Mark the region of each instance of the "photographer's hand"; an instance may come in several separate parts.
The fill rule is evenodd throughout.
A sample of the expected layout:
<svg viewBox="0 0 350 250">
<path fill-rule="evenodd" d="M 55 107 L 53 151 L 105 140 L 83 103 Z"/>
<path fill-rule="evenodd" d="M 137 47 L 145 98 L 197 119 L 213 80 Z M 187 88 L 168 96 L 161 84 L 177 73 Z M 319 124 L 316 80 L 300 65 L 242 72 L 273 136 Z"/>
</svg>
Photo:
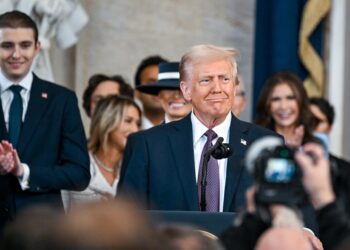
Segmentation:
<svg viewBox="0 0 350 250">
<path fill-rule="evenodd" d="M 256 212 L 255 201 L 254 202 L 254 197 L 256 190 L 255 186 L 254 185 L 250 187 L 246 190 L 246 209 L 248 213 L 253 214 Z"/>
<path fill-rule="evenodd" d="M 315 209 L 319 209 L 332 202 L 335 200 L 335 195 L 332 189 L 331 181 L 330 164 L 328 160 L 325 156 L 324 152 L 321 146 L 317 144 L 313 143 L 309 143 L 304 146 L 303 152 L 297 152 L 295 158 L 301 168 L 303 172 L 303 184 L 305 189 L 310 196 L 311 202 Z"/>
</svg>

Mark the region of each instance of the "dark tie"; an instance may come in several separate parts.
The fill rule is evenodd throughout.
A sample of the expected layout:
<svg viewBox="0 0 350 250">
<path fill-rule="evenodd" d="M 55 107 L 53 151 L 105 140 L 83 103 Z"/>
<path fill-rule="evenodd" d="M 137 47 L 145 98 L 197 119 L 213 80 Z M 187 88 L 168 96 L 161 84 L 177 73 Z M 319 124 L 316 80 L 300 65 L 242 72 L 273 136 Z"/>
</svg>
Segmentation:
<svg viewBox="0 0 350 250">
<path fill-rule="evenodd" d="M 20 93 L 23 87 L 22 87 L 18 85 L 13 85 L 9 88 L 13 93 L 13 100 L 12 100 L 9 112 L 9 139 L 13 146 L 14 147 L 16 148 L 21 129 L 22 123 L 22 118 L 23 108 L 22 99 Z"/>
<path fill-rule="evenodd" d="M 208 164 L 207 178 L 206 195 L 206 211 L 213 212 L 219 212 L 220 183 L 219 176 L 219 168 L 217 160 L 211 156 L 210 157 Z M 204 135 L 208 138 L 203 148 L 200 161 L 198 177 L 198 184 L 197 182 L 198 189 L 199 201 L 201 201 L 201 187 L 203 163 L 205 153 L 209 150 L 212 145 L 212 140 L 218 136 L 213 130 L 209 129 Z"/>
</svg>

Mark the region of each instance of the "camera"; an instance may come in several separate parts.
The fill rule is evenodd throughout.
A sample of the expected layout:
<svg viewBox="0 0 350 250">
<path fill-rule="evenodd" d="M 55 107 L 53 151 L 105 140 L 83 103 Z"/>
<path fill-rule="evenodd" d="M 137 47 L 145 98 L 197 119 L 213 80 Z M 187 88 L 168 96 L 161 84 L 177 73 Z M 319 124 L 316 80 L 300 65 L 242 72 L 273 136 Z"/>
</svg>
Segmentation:
<svg viewBox="0 0 350 250">
<path fill-rule="evenodd" d="M 302 173 L 301 169 L 294 159 L 295 149 L 286 146 L 281 138 L 269 136 L 254 142 L 248 150 L 246 157 L 246 166 L 248 170 L 253 177 L 255 186 L 256 188 L 255 201 L 257 205 L 282 204 L 293 207 L 294 206 L 299 206 L 306 202 L 307 198 L 302 183 Z"/>
</svg>

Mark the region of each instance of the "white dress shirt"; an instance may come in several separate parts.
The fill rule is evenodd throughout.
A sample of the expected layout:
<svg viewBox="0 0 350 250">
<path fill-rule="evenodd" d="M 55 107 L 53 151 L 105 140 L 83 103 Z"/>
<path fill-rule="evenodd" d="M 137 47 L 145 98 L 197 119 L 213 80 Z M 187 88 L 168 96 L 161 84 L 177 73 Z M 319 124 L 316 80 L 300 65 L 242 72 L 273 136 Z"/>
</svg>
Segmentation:
<svg viewBox="0 0 350 250">
<path fill-rule="evenodd" d="M 198 182 L 199 167 L 202 151 L 207 139 L 207 138 L 204 134 L 208 129 L 204 124 L 200 122 L 198 118 L 197 118 L 192 111 L 191 116 L 193 139 L 194 157 L 195 165 L 195 170 L 196 182 Z M 217 138 L 214 139 L 212 143 L 215 144 L 216 140 L 220 137 L 224 138 L 224 143 L 229 143 L 229 137 L 231 120 L 232 118 L 231 113 L 228 113 L 224 121 L 220 124 L 211 129 L 217 134 Z M 219 211 L 222 212 L 223 210 L 224 197 L 225 193 L 226 176 L 227 162 L 227 158 L 223 158 L 225 159 L 218 160 L 220 184 L 220 200 Z"/>
<path fill-rule="evenodd" d="M 13 85 L 18 85 L 24 88 L 20 91 L 20 94 L 22 98 L 23 107 L 22 122 L 24 121 L 25 115 L 27 111 L 30 95 L 31 85 L 32 87 L 33 76 L 31 72 L 28 73 L 19 83 L 15 83 L 7 79 L 0 70 L 0 81 L 1 99 L 5 122 L 6 127 L 8 130 L 9 114 L 10 106 L 12 102 L 14 96 L 12 91 L 9 88 Z"/>
<path fill-rule="evenodd" d="M 164 123 L 168 123 L 172 121 L 169 116 L 165 113 L 164 119 Z"/>
<path fill-rule="evenodd" d="M 8 88 L 14 85 L 18 85 L 23 87 L 20 93 L 22 100 L 23 105 L 22 122 L 24 121 L 27 110 L 30 97 L 30 93 L 33 79 L 33 75 L 30 71 L 20 82 L 16 83 L 9 80 L 5 77 L 0 68 L 0 90 L 1 100 L 6 128 L 9 129 L 9 112 L 12 100 L 14 96 L 13 92 Z M 24 172 L 22 177 L 18 179 L 23 190 L 29 188 L 29 184 L 28 180 L 29 180 L 30 171 L 28 165 L 24 163 L 22 163 L 23 168 Z"/>
<path fill-rule="evenodd" d="M 142 118 L 142 130 L 146 130 L 150 128 L 154 127 L 154 125 L 146 116 L 142 115 L 141 120 Z"/>
</svg>

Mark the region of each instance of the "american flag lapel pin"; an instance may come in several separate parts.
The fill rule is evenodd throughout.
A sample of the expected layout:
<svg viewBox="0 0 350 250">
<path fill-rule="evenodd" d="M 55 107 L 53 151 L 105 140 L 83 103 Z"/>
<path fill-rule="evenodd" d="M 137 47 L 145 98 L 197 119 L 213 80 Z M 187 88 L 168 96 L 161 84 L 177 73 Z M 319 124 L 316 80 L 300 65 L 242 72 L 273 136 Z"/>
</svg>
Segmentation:
<svg viewBox="0 0 350 250">
<path fill-rule="evenodd" d="M 247 141 L 243 139 L 242 140 L 241 138 L 240 143 L 246 146 L 247 145 Z"/>
<path fill-rule="evenodd" d="M 41 95 L 42 98 L 47 99 L 48 98 L 48 94 L 46 92 L 42 92 Z"/>
</svg>

